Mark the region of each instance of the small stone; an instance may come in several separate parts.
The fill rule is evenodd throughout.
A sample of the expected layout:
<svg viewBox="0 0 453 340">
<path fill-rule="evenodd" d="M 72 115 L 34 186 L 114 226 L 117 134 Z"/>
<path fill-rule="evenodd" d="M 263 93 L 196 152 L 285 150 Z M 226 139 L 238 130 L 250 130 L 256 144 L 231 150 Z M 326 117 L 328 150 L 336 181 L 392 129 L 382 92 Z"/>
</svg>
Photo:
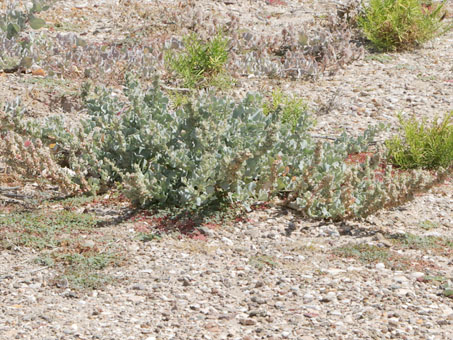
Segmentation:
<svg viewBox="0 0 453 340">
<path fill-rule="evenodd" d="M 333 268 L 334 269 L 330 269 L 326 270 L 327 273 L 333 276 L 340 274 L 345 272 L 345 270 Z"/>
<path fill-rule="evenodd" d="M 210 229 L 207 227 L 203 226 L 199 226 L 197 229 L 203 234 L 207 236 L 212 237 L 214 234 L 214 232 Z"/>
<path fill-rule="evenodd" d="M 425 276 L 425 274 L 421 272 L 414 272 L 410 274 L 411 278 L 416 279 L 417 279 L 421 278 Z"/>
<path fill-rule="evenodd" d="M 82 243 L 82 247 L 87 248 L 93 248 L 97 245 L 96 244 L 93 240 L 86 240 Z"/>
<path fill-rule="evenodd" d="M 263 287 L 264 283 L 261 281 L 257 281 L 255 285 L 255 288 L 258 288 Z"/>
<path fill-rule="evenodd" d="M 251 301 L 256 303 L 259 304 L 265 304 L 266 302 L 266 300 L 262 298 L 254 296 L 251 299 Z"/>
<path fill-rule="evenodd" d="M 303 299 L 304 303 L 308 303 L 314 300 L 314 296 L 310 294 L 305 294 L 303 297 Z"/>
<path fill-rule="evenodd" d="M 383 270 L 381 269 L 385 269 L 385 264 L 383 263 L 378 263 L 375 265 L 376 269 Z"/>
<path fill-rule="evenodd" d="M 278 301 L 274 304 L 274 307 L 278 309 L 282 309 L 284 308 L 284 304 L 282 302 Z"/>
<path fill-rule="evenodd" d="M 222 237 L 221 240 L 223 243 L 229 246 L 233 246 L 234 244 L 235 243 L 231 240 L 225 237 Z"/>
<path fill-rule="evenodd" d="M 257 322 L 252 319 L 240 319 L 239 322 L 241 325 L 247 326 L 251 326 L 257 324 L 255 323 Z"/>
<path fill-rule="evenodd" d="M 324 296 L 319 300 L 322 302 L 331 302 L 336 299 L 336 294 L 334 292 L 330 292 Z"/>
<path fill-rule="evenodd" d="M 132 289 L 135 290 L 146 290 L 146 287 L 144 285 L 140 284 L 136 284 L 132 286 Z"/>
<path fill-rule="evenodd" d="M 388 321 L 389 325 L 393 327 L 397 327 L 399 324 L 399 320 L 396 318 L 390 318 Z"/>
<path fill-rule="evenodd" d="M 394 276 L 393 279 L 395 281 L 398 283 L 403 283 L 408 282 L 408 280 L 405 276 L 401 275 L 397 275 L 399 276 Z"/>
</svg>

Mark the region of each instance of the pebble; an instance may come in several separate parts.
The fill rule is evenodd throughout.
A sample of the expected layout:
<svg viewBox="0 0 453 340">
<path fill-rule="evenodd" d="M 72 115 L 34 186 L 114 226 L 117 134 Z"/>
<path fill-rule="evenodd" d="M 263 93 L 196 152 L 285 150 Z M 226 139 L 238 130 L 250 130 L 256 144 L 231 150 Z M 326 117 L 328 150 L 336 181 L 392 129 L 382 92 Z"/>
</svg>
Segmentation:
<svg viewBox="0 0 453 340">
<path fill-rule="evenodd" d="M 364 219 L 337 223 L 313 221 L 291 211 L 273 207 L 262 211 L 258 209 L 216 229 L 198 229 L 208 240 L 186 240 L 185 236 L 164 238 L 158 242 L 143 243 L 135 239 L 134 223 L 99 226 L 94 233 L 111 236 L 113 248 L 118 248 L 127 257 L 123 266 L 107 268 L 99 274 L 119 279 L 95 291 L 68 293 L 72 283 L 61 280 L 59 269 L 51 267 L 37 273 L 34 261 L 39 253 L 20 245 L 2 250 L 0 258 L 0 304 L 3 315 L 0 319 L 1 339 L 90 339 L 161 340 L 186 338 L 211 340 L 354 339 L 450 339 L 453 316 L 450 299 L 442 295 L 444 283 L 434 280 L 416 281 L 426 275 L 451 278 L 452 259 L 442 251 L 405 248 L 390 239 L 396 231 L 427 236 L 418 224 L 426 219 L 437 223 L 432 235 L 453 238 L 451 225 L 452 185 L 445 183 L 429 191 L 432 200 L 417 196 L 403 208 L 384 210 Z M 375 123 L 391 124 L 390 131 L 377 134 L 379 140 L 384 140 L 397 126 L 396 112 L 414 113 L 418 118 L 432 118 L 435 113 L 452 111 L 453 88 L 450 82 L 453 31 L 414 51 L 384 54 L 382 62 L 365 58 L 340 68 L 337 74 L 321 76 L 313 81 L 267 80 L 259 75 L 259 69 L 250 68 L 251 80 L 245 74 L 237 81 L 253 90 L 270 91 L 286 85 L 288 93 L 294 93 L 314 107 L 333 102 L 328 112 L 315 116 L 320 123 L 314 127 L 313 134 L 332 137 L 344 130 L 356 136 Z M 220 25 L 229 22 L 242 28 L 251 47 L 264 31 L 280 37 L 281 27 L 287 27 L 288 19 L 302 25 L 312 19 L 313 13 L 326 13 L 333 9 L 333 1 L 316 1 L 300 11 L 291 5 L 268 6 L 262 1 L 238 1 L 216 2 L 202 0 L 193 2 L 202 15 L 198 20 L 211 24 L 205 14 L 211 11 Z M 179 7 L 149 0 L 144 8 L 139 2 L 132 10 L 140 20 L 140 26 L 128 15 L 127 27 L 141 26 L 153 17 L 157 20 L 146 40 L 154 50 L 153 32 L 161 25 L 173 31 L 163 38 L 171 48 L 180 48 L 184 42 L 178 34 L 192 25 L 192 4 L 180 10 L 191 18 L 180 23 L 177 15 L 161 19 L 157 6 L 167 7 L 170 13 Z M 121 19 L 115 26 L 111 13 L 123 8 L 122 4 L 105 6 L 100 0 L 89 10 L 101 14 L 99 21 L 93 20 L 90 24 L 105 28 L 94 36 L 88 27 L 83 29 L 84 39 L 94 39 L 93 49 L 100 49 L 107 38 L 105 30 L 119 31 L 119 41 L 128 36 Z M 389 263 L 362 262 L 357 254 L 353 257 L 339 256 L 334 250 L 356 241 L 363 241 L 393 255 Z M 0 83 L 0 93 L 4 93 L 6 85 L 20 86 L 19 78 L 28 78 L 25 74 L 20 77 L 6 76 Z M 258 257 L 275 259 L 275 265 L 253 266 L 250 260 Z M 438 76 L 436 82 L 417 79 L 418 74 Z M 81 247 L 92 249 L 98 244 L 94 241 L 84 240 Z M 22 98 L 39 96 L 39 87 L 34 84 L 31 94 Z M 131 64 L 143 57 L 140 51 L 127 51 L 136 58 Z M 399 255 L 417 260 L 398 263 Z M 61 0 L 68 8 L 66 15 L 73 15 L 69 1 Z M 40 108 L 29 104 L 28 109 L 41 115 Z M 250 25 L 236 24 L 236 20 L 250 19 Z M 84 51 L 76 50 L 76 58 L 85 58 Z M 366 57 L 378 58 L 382 56 L 366 52 Z M 67 41 L 67 46 L 73 46 L 74 36 Z M 49 322 L 41 318 L 41 314 L 50 316 Z M 250 55 L 261 52 L 251 48 Z M 55 12 L 45 12 L 53 19 Z M 257 12 L 264 21 L 254 17 Z M 116 202 L 120 211 L 122 202 Z M 115 59 L 110 65 L 118 66 Z"/>
<path fill-rule="evenodd" d="M 252 326 L 256 324 L 256 321 L 252 319 L 240 319 L 239 322 L 241 325 L 248 326 Z"/>
<path fill-rule="evenodd" d="M 381 269 L 385 269 L 385 264 L 383 263 L 378 263 L 375 265 L 376 269 L 383 270 Z"/>
</svg>

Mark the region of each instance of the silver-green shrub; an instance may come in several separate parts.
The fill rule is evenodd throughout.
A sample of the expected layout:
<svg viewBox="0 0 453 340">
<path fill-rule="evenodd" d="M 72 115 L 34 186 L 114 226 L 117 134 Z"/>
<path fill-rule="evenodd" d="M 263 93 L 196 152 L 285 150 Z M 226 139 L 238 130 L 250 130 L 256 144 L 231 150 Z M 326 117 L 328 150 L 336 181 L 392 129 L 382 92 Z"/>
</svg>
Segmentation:
<svg viewBox="0 0 453 340">
<path fill-rule="evenodd" d="M 382 208 L 397 206 L 411 198 L 415 192 L 427 189 L 443 177 L 447 170 L 439 170 L 438 175 L 420 171 L 399 172 L 386 165 L 379 152 L 366 153 L 377 130 L 371 129 L 357 139 L 344 135 L 333 142 L 320 143 L 310 136 L 310 119 L 304 111 L 296 122 L 284 122 L 278 109 L 263 113 L 263 99 L 257 95 L 249 95 L 240 102 L 204 95 L 197 100 L 175 110 L 169 104 L 169 100 L 160 90 L 157 82 L 147 90 L 128 77 L 122 94 L 99 88 L 91 95 L 86 88 L 84 94 L 87 110 L 78 123 L 69 123 L 58 117 L 48 118 L 42 122 L 22 119 L 17 107 L 7 106 L 1 120 L 1 155 L 11 166 L 23 169 L 22 174 L 37 177 L 39 173 L 27 171 L 27 167 L 37 166 L 39 157 L 51 158 L 49 171 L 40 168 L 41 176 L 57 184 L 67 192 L 103 190 L 116 183 L 125 195 L 140 207 L 182 208 L 190 210 L 216 206 L 230 202 L 244 205 L 276 198 L 285 205 L 299 210 L 311 218 L 336 220 L 367 216 Z M 355 153 L 371 156 L 354 163 L 348 162 L 348 156 Z M 16 147 L 13 143 L 28 144 Z"/>
</svg>

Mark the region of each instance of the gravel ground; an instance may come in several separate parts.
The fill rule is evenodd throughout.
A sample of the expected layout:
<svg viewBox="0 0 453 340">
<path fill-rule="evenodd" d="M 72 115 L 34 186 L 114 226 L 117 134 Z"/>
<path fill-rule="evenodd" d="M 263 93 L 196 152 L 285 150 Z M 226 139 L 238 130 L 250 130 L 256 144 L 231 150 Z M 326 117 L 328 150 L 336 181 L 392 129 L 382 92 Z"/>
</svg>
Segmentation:
<svg viewBox="0 0 453 340">
<path fill-rule="evenodd" d="M 0 339 L 144 339 L 148 340 L 167 339 L 302 339 L 453 339 L 453 299 L 445 295 L 445 286 L 453 285 L 453 243 L 442 247 L 414 244 L 408 246 L 397 240 L 407 234 L 453 240 L 453 180 L 450 176 L 446 183 L 396 209 L 379 212 L 363 221 L 337 223 L 311 222 L 291 211 L 272 208 L 252 212 L 239 222 L 232 222 L 214 229 L 203 229 L 206 241 L 168 235 L 159 240 L 144 243 L 136 239 L 136 225 L 130 222 L 100 228 L 102 232 L 114 238 L 116 247 L 127 254 L 127 261 L 123 266 L 106 269 L 105 273 L 118 279 L 106 288 L 92 291 L 78 291 L 54 282 L 58 273 L 53 269 L 35 264 L 36 251 L 20 247 L 0 251 Z M 277 85 L 307 99 L 318 121 L 316 132 L 328 136 L 337 135 L 343 128 L 356 135 L 370 124 L 397 122 L 396 113 L 402 111 L 420 118 L 432 119 L 453 109 L 453 31 L 417 50 L 405 53 L 366 56 L 334 75 L 312 82 L 303 82 L 247 78 L 241 79 L 241 90 L 268 90 Z M 306 3 L 288 0 L 288 7 L 266 5 L 264 1 L 224 2 L 204 1 L 204 5 L 238 13 L 261 29 L 270 29 L 255 14 L 278 12 L 276 27 L 299 14 L 304 21 L 315 12 L 321 14 L 334 7 L 332 1 Z M 10 75 L 0 86 L 9 95 L 30 91 L 17 75 Z M 114 8 L 99 2 L 96 8 L 85 4 L 92 11 L 115 17 Z M 367 256 L 365 249 L 382 250 L 384 257 Z M 351 249 L 355 246 L 360 250 L 349 257 L 340 250 Z M 65 1 L 61 11 L 81 4 Z M 165 5 L 165 0 L 149 6 Z"/>
</svg>

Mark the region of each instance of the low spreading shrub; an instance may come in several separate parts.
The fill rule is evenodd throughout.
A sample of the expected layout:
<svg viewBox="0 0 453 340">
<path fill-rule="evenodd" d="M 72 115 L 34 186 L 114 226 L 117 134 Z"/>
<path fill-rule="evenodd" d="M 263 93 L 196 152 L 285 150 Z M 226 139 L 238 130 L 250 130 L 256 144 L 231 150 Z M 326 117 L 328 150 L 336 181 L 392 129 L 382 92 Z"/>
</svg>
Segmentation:
<svg viewBox="0 0 453 340">
<path fill-rule="evenodd" d="M 409 49 L 414 47 L 443 33 L 452 27 L 442 21 L 444 14 L 443 10 L 444 2 L 437 4 L 433 4 L 429 7 L 424 5 L 420 0 L 370 0 L 369 4 L 365 6 L 363 15 L 358 19 L 358 23 L 367 39 L 379 50 L 390 51 Z"/>
<path fill-rule="evenodd" d="M 313 218 L 336 220 L 355 217 L 364 217 L 382 208 L 398 205 L 411 198 L 414 192 L 425 189 L 435 182 L 435 176 L 419 171 L 403 173 L 395 172 L 384 164 L 379 152 L 366 154 L 377 130 L 372 128 L 359 138 L 351 138 L 344 134 L 334 142 L 319 143 L 309 135 L 311 122 L 306 112 L 298 113 L 298 121 L 283 119 L 280 110 L 263 111 L 263 99 L 256 95 L 249 95 L 240 102 L 206 96 L 172 110 L 168 99 L 160 90 L 157 82 L 150 89 L 143 89 L 137 81 L 127 78 L 122 97 L 106 89 L 96 89 L 93 95 L 84 90 L 88 115 L 77 124 L 57 118 L 48 118 L 42 122 L 24 119 L 17 107 L 10 106 L 2 120 L 1 156 L 12 166 L 35 180 L 39 176 L 55 183 L 68 192 L 84 190 L 98 191 L 117 184 L 122 192 L 140 207 L 178 208 L 190 211 L 239 203 L 246 207 L 253 203 L 277 199 L 282 204 L 296 209 Z M 367 156 L 360 162 L 350 162 L 350 155 L 356 153 Z M 40 158 L 50 158 L 46 163 L 52 170 L 37 167 Z M 17 150 L 14 154 L 6 150 Z"/>
</svg>

